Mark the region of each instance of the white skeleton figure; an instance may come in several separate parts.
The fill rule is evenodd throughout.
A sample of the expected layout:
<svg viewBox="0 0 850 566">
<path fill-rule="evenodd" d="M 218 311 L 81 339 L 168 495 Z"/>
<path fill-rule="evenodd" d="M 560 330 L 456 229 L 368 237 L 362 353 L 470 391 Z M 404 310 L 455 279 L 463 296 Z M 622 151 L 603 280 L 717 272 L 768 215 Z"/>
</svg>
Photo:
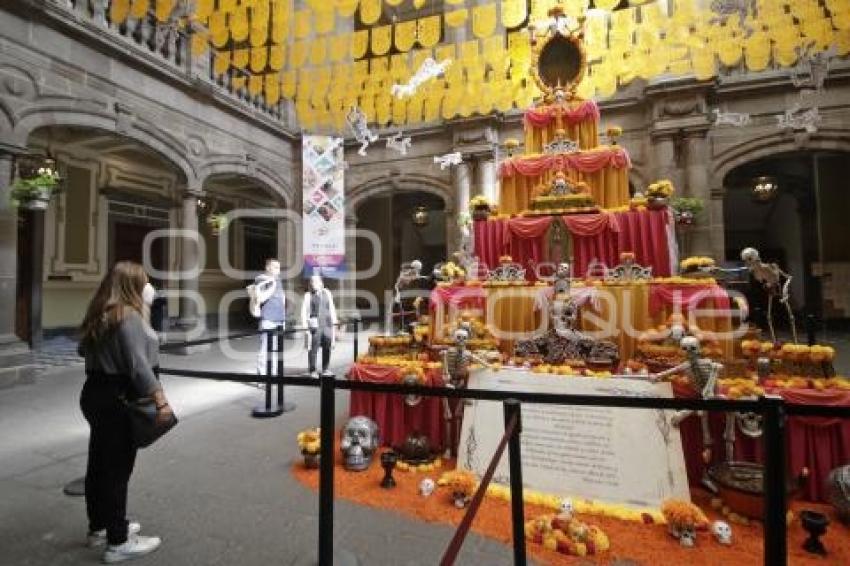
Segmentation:
<svg viewBox="0 0 850 566">
<path fill-rule="evenodd" d="M 746 24 L 746 19 L 748 15 L 749 11 L 750 0 L 713 0 L 710 6 L 711 11 L 717 15 L 709 21 L 710 25 L 718 24 L 722 25 L 726 25 L 728 19 L 734 15 L 738 15 L 740 27 L 747 31 L 747 38 L 753 33 L 753 29 Z"/>
<path fill-rule="evenodd" d="M 437 63 L 434 59 L 429 57 L 423 61 L 419 68 L 409 80 L 406 84 L 394 84 L 391 88 L 391 94 L 397 98 L 402 99 L 409 96 L 413 96 L 420 86 L 425 82 L 443 75 L 452 62 L 450 58 Z"/>
<path fill-rule="evenodd" d="M 776 337 L 773 323 L 772 312 L 773 302 L 777 297 L 780 303 L 785 305 L 792 331 L 793 341 L 797 342 L 795 321 L 790 304 L 790 286 L 792 279 L 791 275 L 783 271 L 774 263 L 767 264 L 762 262 L 758 251 L 754 248 L 748 247 L 741 251 L 741 258 L 744 262 L 747 269 L 756 281 L 760 283 L 768 295 L 768 304 L 767 319 L 772 341 L 776 341 Z"/>
<path fill-rule="evenodd" d="M 736 127 L 742 127 L 751 124 L 751 116 L 747 113 L 725 112 L 718 109 L 713 109 L 712 112 L 714 115 L 714 126 L 728 125 Z"/>
<path fill-rule="evenodd" d="M 354 134 L 356 141 L 361 144 L 358 154 L 362 156 L 366 156 L 366 149 L 369 145 L 377 140 L 378 136 L 369 129 L 366 115 L 358 107 L 352 107 L 346 118 L 348 123 Z"/>
<path fill-rule="evenodd" d="M 791 70 L 791 80 L 793 85 L 798 88 L 810 88 L 817 92 L 821 92 L 829 71 L 830 60 L 836 53 L 835 47 L 831 47 L 829 50 L 817 52 L 812 54 L 807 54 L 808 49 L 798 48 L 798 53 L 800 57 L 800 62 L 796 67 Z"/>
<path fill-rule="evenodd" d="M 398 305 L 401 318 L 400 322 L 402 331 L 406 328 L 405 324 L 404 309 L 402 302 L 402 298 L 401 294 L 403 290 L 408 289 L 414 281 L 421 277 L 422 263 L 418 260 L 414 260 L 410 262 L 402 264 L 401 269 L 394 286 L 394 302 Z"/>
<path fill-rule="evenodd" d="M 443 352 L 443 379 L 446 387 L 460 389 L 466 388 L 469 376 L 469 367 L 473 360 L 487 367 L 491 366 L 486 361 L 467 349 L 466 344 L 470 334 L 468 328 L 460 327 L 453 333 L 454 345 Z M 462 399 L 453 400 L 443 397 L 446 440 L 446 457 L 456 456 L 457 446 L 460 436 L 460 427 L 464 403 Z"/>
<path fill-rule="evenodd" d="M 710 359 L 700 357 L 700 344 L 698 338 L 691 336 L 686 336 L 680 341 L 680 346 L 687 356 L 686 361 L 674 367 L 650 376 L 650 380 L 654 382 L 662 378 L 681 372 L 685 372 L 702 399 L 710 399 L 717 396 L 717 379 L 723 368 L 722 364 L 715 362 Z M 703 444 L 710 460 L 710 456 L 713 444 L 713 439 L 710 429 L 708 413 L 703 411 L 684 410 L 676 411 L 671 419 L 671 425 L 678 427 L 682 421 L 695 414 L 700 418 L 703 437 Z M 702 482 L 711 492 L 717 492 L 716 487 L 704 471 Z"/>
<path fill-rule="evenodd" d="M 776 116 L 778 121 L 779 129 L 804 130 L 809 133 L 816 133 L 818 129 L 817 126 L 822 120 L 818 107 L 814 107 L 802 112 L 800 103 L 795 103 L 792 107 L 788 109 L 781 115 Z"/>
<path fill-rule="evenodd" d="M 424 478 L 419 485 L 419 492 L 421 496 L 426 497 L 430 496 L 434 492 L 436 488 L 436 484 L 433 479 L 429 478 Z"/>
<path fill-rule="evenodd" d="M 441 170 L 445 170 L 446 168 L 454 165 L 458 165 L 463 162 L 463 158 L 461 152 L 454 152 L 439 156 L 434 156 L 434 162 L 440 165 Z"/>
<path fill-rule="evenodd" d="M 403 137 L 403 132 L 400 131 L 392 136 L 386 138 L 386 147 L 396 151 L 402 155 L 407 155 L 408 150 L 411 145 L 411 136 Z"/>
</svg>

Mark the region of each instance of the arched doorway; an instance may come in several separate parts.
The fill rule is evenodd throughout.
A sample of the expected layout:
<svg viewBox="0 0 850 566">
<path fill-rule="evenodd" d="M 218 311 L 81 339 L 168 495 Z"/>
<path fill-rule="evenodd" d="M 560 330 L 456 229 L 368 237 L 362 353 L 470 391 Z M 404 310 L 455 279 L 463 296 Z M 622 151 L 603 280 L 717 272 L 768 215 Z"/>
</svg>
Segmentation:
<svg viewBox="0 0 850 566">
<path fill-rule="evenodd" d="M 725 260 L 738 262 L 741 248 L 756 247 L 765 262 L 774 262 L 794 277 L 791 286 L 792 305 L 795 311 L 816 316 L 825 320 L 850 318 L 850 250 L 846 245 L 846 223 L 850 215 L 850 203 L 842 186 L 843 166 L 850 154 L 825 151 L 802 151 L 781 153 L 742 164 L 731 170 L 724 178 L 724 206 Z M 753 292 L 750 298 L 757 318 L 764 305 L 763 293 Z M 777 188 L 774 192 L 764 189 L 773 185 Z"/>
<path fill-rule="evenodd" d="M 438 194 L 414 189 L 402 189 L 385 191 L 366 198 L 355 205 L 358 230 L 368 230 L 374 232 L 381 243 L 381 257 L 372 259 L 374 251 L 364 238 L 358 238 L 356 261 L 358 271 L 366 271 L 375 260 L 380 262 L 378 271 L 374 276 L 356 281 L 358 292 L 368 291 L 377 297 L 382 313 L 387 306 L 384 301 L 385 293 L 393 288 L 402 264 L 417 259 L 423 263 L 423 274 L 429 274 L 437 263 L 445 260 L 447 256 L 447 224 L 455 220 L 447 218 L 445 201 Z"/>
<path fill-rule="evenodd" d="M 43 330 L 67 332 L 79 325 L 87 303 L 99 281 L 112 264 L 121 260 L 143 261 L 143 241 L 151 231 L 170 227 L 173 223 L 176 188 L 187 184 L 186 176 L 181 168 L 157 151 L 136 140 L 95 127 L 53 125 L 38 127 L 29 134 L 27 144 L 30 155 L 25 158 L 37 161 L 48 158 L 54 161 L 63 180 L 62 191 L 54 197 L 46 211 L 19 210 L 19 227 L 17 245 L 16 333 L 37 350 Z M 153 241 L 148 266 L 160 272 L 168 271 L 174 257 L 174 250 L 166 238 Z M 157 287 L 165 286 L 165 281 L 153 280 Z"/>
</svg>

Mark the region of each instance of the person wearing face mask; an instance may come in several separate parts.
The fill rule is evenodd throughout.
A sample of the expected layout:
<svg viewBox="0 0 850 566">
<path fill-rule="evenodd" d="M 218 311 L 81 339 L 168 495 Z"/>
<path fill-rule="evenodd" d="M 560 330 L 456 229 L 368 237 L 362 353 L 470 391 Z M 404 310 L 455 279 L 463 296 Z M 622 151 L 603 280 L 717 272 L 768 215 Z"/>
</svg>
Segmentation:
<svg viewBox="0 0 850 566">
<path fill-rule="evenodd" d="M 316 365 L 318 349 L 322 348 L 322 372 L 327 371 L 330 359 L 330 353 L 335 344 L 337 319 L 336 312 L 332 296 L 329 290 L 324 287 L 321 276 L 314 275 L 310 278 L 308 291 L 304 296 L 301 312 L 301 324 L 308 329 L 307 340 L 305 344 L 309 351 L 308 356 L 309 373 L 315 377 L 318 376 Z"/>
<path fill-rule="evenodd" d="M 160 537 L 140 536 L 140 523 L 128 521 L 126 517 L 128 483 L 134 467 L 137 449 L 133 441 L 130 418 L 122 399 L 133 400 L 144 397 L 152 397 L 156 405 L 156 418 L 161 424 L 168 423 L 173 414 L 158 378 L 158 338 L 148 323 L 148 311 L 155 294 L 141 265 L 126 260 L 117 263 L 104 278 L 89 305 L 80 329 L 81 336 L 79 352 L 85 359 L 86 381 L 81 392 L 80 407 L 91 428 L 85 486 L 86 508 L 89 522 L 88 545 L 93 548 L 105 546 L 103 562 L 112 563 L 139 557 L 154 551 L 161 543 Z"/>
<path fill-rule="evenodd" d="M 265 271 L 256 278 L 253 285 L 255 297 L 254 298 L 256 309 L 254 313 L 259 315 L 259 330 L 275 329 L 284 325 L 286 315 L 283 285 L 280 279 L 281 266 L 277 259 L 271 258 L 265 261 Z M 256 370 L 258 375 L 266 374 L 267 354 L 267 333 L 261 333 L 258 353 Z M 276 339 L 273 348 L 278 350 L 279 346 Z"/>
</svg>

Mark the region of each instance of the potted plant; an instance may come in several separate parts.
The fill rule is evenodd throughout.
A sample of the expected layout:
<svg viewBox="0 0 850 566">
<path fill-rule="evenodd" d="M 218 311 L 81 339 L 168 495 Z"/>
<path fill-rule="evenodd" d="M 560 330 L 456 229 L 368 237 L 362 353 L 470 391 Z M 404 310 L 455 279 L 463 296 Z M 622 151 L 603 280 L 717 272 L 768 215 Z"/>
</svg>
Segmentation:
<svg viewBox="0 0 850 566">
<path fill-rule="evenodd" d="M 620 126 L 609 126 L 606 130 L 606 135 L 610 143 L 610 145 L 615 146 L 617 145 L 617 139 L 622 135 L 623 131 Z"/>
<path fill-rule="evenodd" d="M 678 225 L 683 226 L 690 226 L 694 224 L 697 216 L 703 210 L 704 206 L 702 199 L 690 197 L 678 197 L 670 200 L 670 206 L 674 212 L 675 219 Z"/>
<path fill-rule="evenodd" d="M 469 206 L 474 220 L 487 220 L 491 214 L 492 208 L 492 204 L 484 195 L 478 195 L 471 199 Z"/>
<path fill-rule="evenodd" d="M 671 181 L 664 179 L 655 182 L 649 185 L 646 192 L 647 202 L 648 207 L 652 209 L 658 209 L 665 208 L 668 204 L 670 198 L 675 191 L 675 189 Z"/>
<path fill-rule="evenodd" d="M 297 442 L 304 458 L 304 463 L 305 467 L 313 469 L 318 468 L 320 460 L 320 428 L 312 428 L 299 432 L 297 436 Z"/>
<path fill-rule="evenodd" d="M 58 192 L 60 177 L 56 171 L 49 167 L 43 167 L 38 169 L 35 176 L 27 179 L 21 178 L 16 179 L 10 189 L 10 199 L 12 206 L 20 206 L 33 210 L 45 210 L 54 194 Z"/>
<path fill-rule="evenodd" d="M 223 213 L 215 213 L 209 215 L 206 220 L 207 223 L 210 228 L 212 235 L 217 236 L 226 228 L 229 222 L 227 215 Z"/>
</svg>

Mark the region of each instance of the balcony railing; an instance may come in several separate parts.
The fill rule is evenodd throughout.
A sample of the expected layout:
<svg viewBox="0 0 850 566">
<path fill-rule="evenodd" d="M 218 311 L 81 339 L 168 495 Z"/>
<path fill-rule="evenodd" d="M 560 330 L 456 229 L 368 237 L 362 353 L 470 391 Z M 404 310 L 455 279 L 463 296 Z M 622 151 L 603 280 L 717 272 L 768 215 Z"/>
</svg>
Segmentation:
<svg viewBox="0 0 850 566">
<path fill-rule="evenodd" d="M 110 36 L 150 55 L 160 64 L 164 65 L 175 73 L 197 84 L 199 88 L 223 95 L 248 112 L 257 112 L 276 121 L 287 122 L 287 103 L 282 99 L 274 104 L 267 104 L 264 95 L 250 95 L 246 88 L 233 88 L 230 75 L 214 76 L 211 53 L 192 59 L 190 52 L 190 30 L 178 27 L 175 22 L 159 22 L 151 9 L 143 18 L 137 18 L 130 14 L 124 22 L 112 23 L 110 16 L 111 0 L 51 0 L 51 5 L 73 12 L 77 20 L 88 21 L 105 30 Z"/>
</svg>

